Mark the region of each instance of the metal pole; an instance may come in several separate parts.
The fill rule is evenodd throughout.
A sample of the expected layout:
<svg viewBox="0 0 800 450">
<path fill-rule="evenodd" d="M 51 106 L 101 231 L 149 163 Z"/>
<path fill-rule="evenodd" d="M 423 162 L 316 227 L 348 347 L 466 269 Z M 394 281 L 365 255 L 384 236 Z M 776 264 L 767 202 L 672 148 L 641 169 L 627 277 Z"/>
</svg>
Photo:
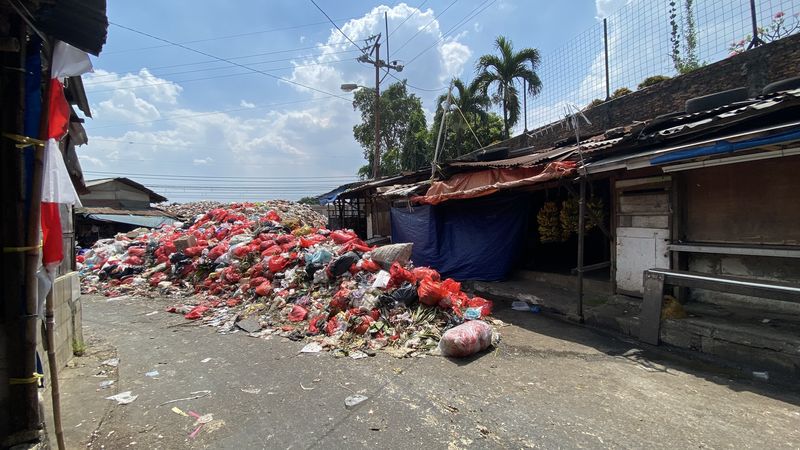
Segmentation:
<svg viewBox="0 0 800 450">
<path fill-rule="evenodd" d="M 585 217 L 586 195 L 586 179 L 584 176 L 580 182 L 579 216 L 578 221 L 578 242 L 577 265 L 578 288 L 577 301 L 577 315 L 580 322 L 583 322 L 583 296 L 584 286 L 583 282 L 584 272 L 584 252 L 585 230 Z"/>
<path fill-rule="evenodd" d="M 380 43 L 376 41 L 375 48 L 375 60 L 374 64 L 375 68 L 375 80 L 376 84 L 375 93 L 375 144 L 373 170 L 373 179 L 377 179 L 380 174 L 380 79 L 379 75 L 380 71 Z"/>
<path fill-rule="evenodd" d="M 526 80 L 523 79 L 523 101 L 524 123 L 524 131 L 526 132 L 528 131 L 527 114 L 527 84 Z"/>
<path fill-rule="evenodd" d="M 440 143 L 442 139 L 443 130 L 444 128 L 446 115 L 450 105 L 450 100 L 452 88 L 452 80 L 448 92 L 447 99 L 442 109 L 442 118 L 441 116 L 440 126 L 437 138 L 434 156 L 433 158 L 431 170 L 431 178 L 435 176 L 436 165 L 440 148 Z"/>
<path fill-rule="evenodd" d="M 609 64 L 608 43 L 607 22 L 607 18 L 604 18 L 603 21 L 604 43 L 605 72 L 606 96 L 607 101 L 610 97 L 610 87 Z"/>
<path fill-rule="evenodd" d="M 750 0 L 750 6 L 752 27 L 752 31 L 753 37 L 747 48 L 748 50 L 757 46 L 764 44 L 764 41 L 759 37 L 758 33 L 757 16 L 756 9 L 755 0 Z"/>
</svg>

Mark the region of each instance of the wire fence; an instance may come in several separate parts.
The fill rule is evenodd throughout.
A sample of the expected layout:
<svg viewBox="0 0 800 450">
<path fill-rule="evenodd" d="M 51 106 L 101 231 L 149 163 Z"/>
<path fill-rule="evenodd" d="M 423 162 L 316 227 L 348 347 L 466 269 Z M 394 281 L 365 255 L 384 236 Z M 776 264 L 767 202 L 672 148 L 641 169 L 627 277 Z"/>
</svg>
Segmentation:
<svg viewBox="0 0 800 450">
<path fill-rule="evenodd" d="M 543 55 L 537 72 L 542 82 L 542 89 L 539 95 L 527 98 L 527 112 L 515 126 L 514 135 L 563 119 L 570 103 L 582 109 L 595 100 L 601 101 L 613 96 L 618 89 L 626 88 L 634 92 L 647 77 L 659 75 L 672 77 L 679 74 L 678 67 L 702 66 L 728 57 L 733 52 L 745 51 L 753 39 L 753 15 L 757 26 L 763 29 L 759 35 L 765 43 L 800 31 L 800 0 L 755 0 L 755 10 L 751 14 L 751 0 L 632 0 L 627 5 L 569 41 L 560 48 Z M 677 64 L 672 55 L 677 42 L 678 58 Z M 694 52 L 687 50 L 694 38 Z"/>
</svg>

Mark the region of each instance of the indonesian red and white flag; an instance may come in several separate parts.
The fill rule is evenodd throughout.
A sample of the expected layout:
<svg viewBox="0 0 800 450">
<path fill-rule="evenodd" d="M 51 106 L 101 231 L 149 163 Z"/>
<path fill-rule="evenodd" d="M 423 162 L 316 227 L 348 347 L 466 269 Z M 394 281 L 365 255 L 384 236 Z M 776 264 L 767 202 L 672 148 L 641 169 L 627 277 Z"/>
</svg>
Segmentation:
<svg viewBox="0 0 800 450">
<path fill-rule="evenodd" d="M 49 94 L 48 133 L 44 151 L 43 184 L 41 203 L 41 221 L 43 245 L 42 260 L 45 267 L 51 267 L 61 262 L 63 258 L 63 241 L 59 209 L 60 204 L 80 205 L 80 201 L 72 183 L 58 143 L 67 133 L 70 117 L 70 107 L 64 95 L 63 81 L 66 77 L 79 76 L 93 69 L 87 53 L 77 49 L 59 40 L 55 45 L 51 67 L 51 74 Z"/>
</svg>

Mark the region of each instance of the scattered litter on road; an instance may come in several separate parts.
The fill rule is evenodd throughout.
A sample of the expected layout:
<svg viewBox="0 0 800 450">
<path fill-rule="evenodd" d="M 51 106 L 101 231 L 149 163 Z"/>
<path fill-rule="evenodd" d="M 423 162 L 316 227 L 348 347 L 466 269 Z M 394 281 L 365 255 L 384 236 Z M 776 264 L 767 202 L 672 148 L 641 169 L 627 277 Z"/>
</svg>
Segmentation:
<svg viewBox="0 0 800 450">
<path fill-rule="evenodd" d="M 300 386 L 303 390 L 308 391 L 314 390 L 316 388 L 312 387 L 308 388 L 304 386 L 303 385 L 301 382 Z"/>
<path fill-rule="evenodd" d="M 111 298 L 167 297 L 175 299 L 176 304 L 167 310 L 195 323 L 216 327 L 221 334 L 241 329 L 253 336 L 267 339 L 278 336 L 294 341 L 312 341 L 300 352 L 339 351 L 336 355 L 359 359 L 381 350 L 399 358 L 421 356 L 436 349 L 444 332 L 465 322 L 493 323 L 491 301 L 465 294 L 459 282 L 442 276 L 434 269 L 414 266 L 410 259 L 412 244 L 394 244 L 381 247 L 368 246 L 351 230 L 329 230 L 324 228 L 325 218 L 305 205 L 282 201 L 223 204 L 208 202 L 171 206 L 184 222 L 153 230 L 140 229 L 98 242 L 77 258 L 84 293 L 99 292 Z"/>
<path fill-rule="evenodd" d="M 471 321 L 455 327 L 445 332 L 439 344 L 439 348 L 443 356 L 460 357 L 468 356 L 483 350 L 492 345 L 493 341 L 493 331 L 491 326 L 484 322 L 480 321 Z"/>
<path fill-rule="evenodd" d="M 112 359 L 108 359 L 101 362 L 101 365 L 104 365 L 113 367 L 117 367 L 119 364 L 119 358 L 110 358 Z"/>
<path fill-rule="evenodd" d="M 322 352 L 323 348 L 321 344 L 317 342 L 312 342 L 308 344 L 307 344 L 301 349 L 300 353 L 317 353 Z"/>
<path fill-rule="evenodd" d="M 261 390 L 260 388 L 240 388 L 241 391 L 245 393 L 252 394 L 258 394 L 262 391 Z"/>
<path fill-rule="evenodd" d="M 157 377 L 159 374 L 160 373 L 156 370 L 155 370 L 145 373 L 145 376 L 148 377 Z"/>
<path fill-rule="evenodd" d="M 352 409 L 367 400 L 369 400 L 367 396 L 356 394 L 357 395 L 348 396 L 345 400 L 345 405 L 346 409 Z"/>
<path fill-rule="evenodd" d="M 114 380 L 105 380 L 99 383 L 100 390 L 101 389 L 106 389 L 112 386 L 115 382 Z"/>
<path fill-rule="evenodd" d="M 151 312 L 146 314 L 146 316 L 151 316 L 159 313 L 157 312 L 159 311 L 153 311 Z"/>
<path fill-rule="evenodd" d="M 206 363 L 210 361 L 211 361 L 212 358 L 208 357 L 209 358 L 206 358 L 202 360 L 201 359 L 201 363 Z"/>
<path fill-rule="evenodd" d="M 138 395 L 132 395 L 132 391 L 125 391 L 110 397 L 106 397 L 106 399 L 111 400 L 117 401 L 118 404 L 130 404 L 138 398 Z"/>
<path fill-rule="evenodd" d="M 188 414 L 183 411 L 179 408 L 177 407 L 173 407 L 171 410 L 177 414 L 185 417 L 189 417 Z"/>
<path fill-rule="evenodd" d="M 190 392 L 191 396 L 187 397 L 170 400 L 159 404 L 156 406 L 162 406 L 167 404 L 174 403 L 180 401 L 192 400 L 201 398 L 207 396 L 211 394 L 211 390 L 203 390 L 199 391 Z"/>
<path fill-rule="evenodd" d="M 253 333 L 258 331 L 262 328 L 258 321 L 252 318 L 248 318 L 240 321 L 236 323 L 236 326 L 245 331 L 249 333 Z"/>
<path fill-rule="evenodd" d="M 765 371 L 753 371 L 752 373 L 754 378 L 761 381 L 768 381 L 769 379 L 769 372 Z"/>
</svg>

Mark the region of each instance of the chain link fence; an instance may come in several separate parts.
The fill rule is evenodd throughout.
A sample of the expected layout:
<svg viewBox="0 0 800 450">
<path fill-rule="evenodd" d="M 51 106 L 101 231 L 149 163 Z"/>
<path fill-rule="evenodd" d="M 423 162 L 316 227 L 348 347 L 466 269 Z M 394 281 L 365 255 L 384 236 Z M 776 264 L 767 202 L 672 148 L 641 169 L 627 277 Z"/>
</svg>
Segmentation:
<svg viewBox="0 0 800 450">
<path fill-rule="evenodd" d="M 601 101 L 627 90 L 635 91 L 646 78 L 659 75 L 671 77 L 678 75 L 681 68 L 686 71 L 729 57 L 732 53 L 744 51 L 753 43 L 753 23 L 760 29 L 757 35 L 762 42 L 769 42 L 800 31 L 800 0 L 754 0 L 751 10 L 751 0 L 632 0 L 627 5 L 569 41 L 560 48 L 542 55 L 542 61 L 537 72 L 542 82 L 542 91 L 535 97 L 528 96 L 525 114 L 515 126 L 514 135 L 563 119 L 570 103 L 582 109 L 594 101 Z"/>
</svg>

